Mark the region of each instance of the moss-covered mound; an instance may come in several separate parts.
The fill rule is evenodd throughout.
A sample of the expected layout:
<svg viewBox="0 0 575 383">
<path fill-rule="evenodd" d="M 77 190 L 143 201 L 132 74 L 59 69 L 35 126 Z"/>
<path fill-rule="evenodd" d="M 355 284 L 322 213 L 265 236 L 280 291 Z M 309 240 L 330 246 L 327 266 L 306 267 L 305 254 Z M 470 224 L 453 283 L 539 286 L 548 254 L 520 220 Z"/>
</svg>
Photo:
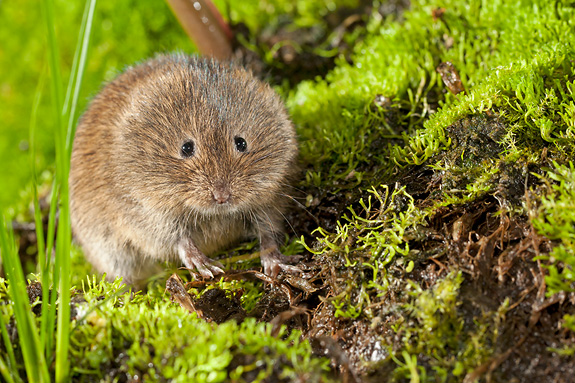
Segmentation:
<svg viewBox="0 0 575 383">
<path fill-rule="evenodd" d="M 575 111 L 574 96 L 575 64 L 573 6 L 560 2 L 509 2 L 413 1 L 399 21 L 374 17 L 367 26 L 368 34 L 355 48 L 350 62 L 342 61 L 323 79 L 302 83 L 290 94 L 289 104 L 303 139 L 302 150 L 306 165 L 307 206 L 314 216 L 337 218 L 335 226 L 323 224 L 314 234 L 319 240 L 306 240 L 330 291 L 316 318 L 324 321 L 323 316 L 339 318 L 320 330 L 337 338 L 357 369 L 379 381 L 474 381 L 478 379 L 568 381 L 575 368 L 573 321 L 574 222 L 572 205 L 573 159 L 575 152 Z M 352 205 L 342 209 L 342 200 Z"/>
</svg>

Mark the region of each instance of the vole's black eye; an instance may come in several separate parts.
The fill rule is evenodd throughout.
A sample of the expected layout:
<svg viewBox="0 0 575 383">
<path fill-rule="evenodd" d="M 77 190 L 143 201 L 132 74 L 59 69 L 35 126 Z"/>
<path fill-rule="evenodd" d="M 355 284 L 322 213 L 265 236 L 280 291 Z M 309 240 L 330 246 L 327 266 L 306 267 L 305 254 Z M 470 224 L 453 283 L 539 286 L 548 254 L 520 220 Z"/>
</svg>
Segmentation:
<svg viewBox="0 0 575 383">
<path fill-rule="evenodd" d="M 235 148 L 240 152 L 245 152 L 247 149 L 247 143 L 245 139 L 241 137 L 237 136 L 235 137 L 234 138 Z"/>
<path fill-rule="evenodd" d="M 183 143 L 180 150 L 181 156 L 184 158 L 188 158 L 194 155 L 195 149 L 194 142 L 192 141 L 188 141 L 184 143 Z"/>
</svg>

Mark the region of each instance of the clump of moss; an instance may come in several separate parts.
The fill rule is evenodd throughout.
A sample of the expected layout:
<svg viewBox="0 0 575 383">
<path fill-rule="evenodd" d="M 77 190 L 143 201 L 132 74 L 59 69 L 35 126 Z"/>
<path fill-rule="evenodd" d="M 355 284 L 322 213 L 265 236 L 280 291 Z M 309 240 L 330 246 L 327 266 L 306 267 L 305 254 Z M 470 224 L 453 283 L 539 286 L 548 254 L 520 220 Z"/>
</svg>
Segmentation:
<svg viewBox="0 0 575 383">
<path fill-rule="evenodd" d="M 555 162 L 554 169 L 548 171 L 547 176 L 550 181 L 548 185 L 549 192 L 541 197 L 538 208 L 532 220 L 533 225 L 539 233 L 553 241 L 555 245 L 550 253 L 539 257 L 549 262 L 546 266 L 549 272 L 545 279 L 547 286 L 547 294 L 551 296 L 560 292 L 575 292 L 575 169 L 572 161 L 567 165 L 560 165 Z"/>
<path fill-rule="evenodd" d="M 472 201 L 491 192 L 499 191 L 512 175 L 517 178 L 525 173 L 529 166 L 541 158 L 539 152 L 551 142 L 549 149 L 568 156 L 573 154 L 573 80 L 575 71 L 574 28 L 569 21 L 574 9 L 558 5 L 555 9 L 535 0 L 527 4 L 484 4 L 478 1 L 467 4 L 456 0 L 448 2 L 415 1 L 401 23 L 374 18 L 368 26 L 368 37 L 356 47 L 351 63 L 342 60 L 325 78 L 301 83 L 290 96 L 288 104 L 302 137 L 302 155 L 308 166 L 305 185 L 313 190 L 332 186 L 334 194 L 345 188 L 361 185 L 366 191 L 370 186 L 401 179 L 399 166 L 427 164 L 432 167 L 436 184 L 443 193 L 435 193 L 435 208 Z M 450 61 L 457 67 L 467 92 L 456 97 L 447 93 L 435 69 L 443 61 Z M 343 233 L 339 227 L 337 235 L 344 244 L 347 239 L 356 244 L 355 233 Z M 520 205 L 520 199 L 503 190 L 516 206 Z M 432 9 L 445 7 L 441 16 L 434 16 Z M 396 233 L 400 243 L 404 241 L 402 228 Z M 381 137 L 390 139 L 387 146 L 381 142 Z M 449 148 L 449 155 L 437 155 Z M 517 23 L 524 23 L 524 27 L 517 29 Z M 464 197 L 455 198 L 451 191 Z"/>
<path fill-rule="evenodd" d="M 480 374 L 474 372 L 495 354 L 495 345 L 500 334 L 500 328 L 509 305 L 505 300 L 497 310 L 484 312 L 471 323 L 467 323 L 459 308 L 461 304 L 460 288 L 464 279 L 461 272 L 453 272 L 428 290 L 424 290 L 413 282 L 409 293 L 413 300 L 404 305 L 406 318 L 395 325 L 397 334 L 402 337 L 403 345 L 401 352 L 390 350 L 390 359 L 397 364 L 393 374 L 394 378 L 401 382 L 403 379 L 418 380 L 423 382 L 432 381 L 455 382 L 465 380 L 474 381 Z"/>
<path fill-rule="evenodd" d="M 454 0 L 446 2 L 414 1 L 401 23 L 373 18 L 367 28 L 368 34 L 364 41 L 357 45 L 350 63 L 340 60 L 336 68 L 322 80 L 300 84 L 288 100 L 294 119 L 300 126 L 303 139 L 302 152 L 310 163 L 321 163 L 322 179 L 344 178 L 362 162 L 389 163 L 384 158 L 390 155 L 397 164 L 420 164 L 451 144 L 443 129 L 463 117 L 488 111 L 502 116 L 508 123 L 507 144 L 512 151 L 516 138 L 564 141 L 573 135 L 570 123 L 572 116 L 571 99 L 575 30 L 570 21 L 574 15 L 572 8 L 564 6 L 551 7 L 544 1 L 486 4 L 476 1 L 469 4 Z M 442 61 L 450 61 L 457 69 L 468 92 L 458 96 L 448 94 L 435 69 Z M 403 137 L 404 145 L 394 145 L 389 152 L 380 145 L 370 149 L 371 142 L 382 135 L 392 138 Z M 389 100 L 386 106 L 376 108 L 377 113 L 372 113 L 378 94 Z M 444 6 L 444 13 L 439 17 L 434 16 L 432 10 Z"/>
<path fill-rule="evenodd" d="M 549 297 L 559 294 L 575 293 L 575 167 L 571 161 L 566 165 L 560 165 L 554 161 L 553 168 L 547 172 L 547 191 L 538 202 L 532 217 L 532 223 L 537 232 L 554 242 L 553 249 L 547 254 L 538 257 L 546 262 L 542 265 L 549 271 L 545 277 L 546 293 Z M 575 334 L 575 316 L 567 313 L 563 318 L 563 327 L 569 330 Z M 571 355 L 575 353 L 575 345 L 571 344 L 559 351 L 563 354 Z"/>
<path fill-rule="evenodd" d="M 331 286 L 334 296 L 330 300 L 335 308 L 335 316 L 357 318 L 370 303 L 371 297 L 385 294 L 393 277 L 387 273 L 386 266 L 397 260 L 396 256 L 409 256 L 409 246 L 404 239 L 405 232 L 423 222 L 424 216 L 421 211 L 416 210 L 413 199 L 403 188 L 392 189 L 384 185 L 378 190 L 374 188 L 370 190 L 366 199 L 360 199 L 358 210 L 350 206 L 337 225 L 335 233 L 331 234 L 320 228 L 316 232 L 318 243 L 317 249 L 309 249 L 327 263 L 331 264 L 338 270 L 349 268 L 353 276 L 349 275 L 339 283 Z M 362 288 L 358 291 L 355 284 L 361 280 Z M 404 258 L 400 258 L 399 264 L 404 263 Z M 404 266 L 412 268 L 413 264 Z M 339 280 L 333 275 L 334 280 Z"/>
<path fill-rule="evenodd" d="M 486 78 L 466 95 L 449 106 L 441 109 L 425 123 L 425 129 L 417 132 L 414 137 L 408 138 L 406 148 L 395 148 L 394 157 L 398 163 L 409 164 L 420 164 L 437 153 L 441 143 L 445 143 L 445 127 L 466 116 L 485 113 L 496 114 L 506 123 L 507 131 L 500 141 L 507 147 L 506 154 L 516 155 L 519 147 L 542 147 L 544 141 L 555 143 L 556 148 L 568 155 L 574 154 L 574 132 L 572 122 L 575 117 L 573 113 L 573 80 L 575 76 L 575 69 L 572 64 L 575 57 L 575 52 L 570 45 L 559 43 L 533 55 L 528 60 L 522 59 L 507 66 L 494 68 L 493 73 L 488 73 Z M 425 151 L 428 146 L 435 149 Z"/>
<path fill-rule="evenodd" d="M 324 18 L 330 12 L 332 12 L 341 7 L 345 7 L 356 8 L 359 2 L 358 0 L 325 0 L 309 2 L 304 0 L 292 1 L 278 0 L 248 1 L 244 2 L 241 7 L 230 7 L 225 1 L 217 0 L 214 2 L 223 13 L 233 21 L 241 20 L 249 27 L 252 33 L 256 33 L 278 21 L 278 17 L 283 17 L 288 16 L 293 19 L 293 26 L 298 28 L 315 26 L 325 22 Z"/>
<path fill-rule="evenodd" d="M 84 302 L 77 304 L 71 342 L 73 373 L 79 381 L 88 381 L 94 378 L 109 380 L 117 379 L 121 376 L 142 381 L 179 381 L 212 382 L 235 381 L 261 381 L 272 376 L 281 381 L 296 381 L 304 376 L 311 381 L 326 379 L 329 360 L 313 357 L 309 343 L 302 341 L 300 332 L 294 330 L 289 334 L 282 330 L 272 336 L 272 324 L 256 323 L 252 317 L 239 324 L 231 321 L 219 325 L 208 323 L 167 300 L 160 289 L 154 289 L 145 294 L 130 295 L 117 281 L 113 284 L 91 280 L 85 287 L 83 296 Z"/>
</svg>

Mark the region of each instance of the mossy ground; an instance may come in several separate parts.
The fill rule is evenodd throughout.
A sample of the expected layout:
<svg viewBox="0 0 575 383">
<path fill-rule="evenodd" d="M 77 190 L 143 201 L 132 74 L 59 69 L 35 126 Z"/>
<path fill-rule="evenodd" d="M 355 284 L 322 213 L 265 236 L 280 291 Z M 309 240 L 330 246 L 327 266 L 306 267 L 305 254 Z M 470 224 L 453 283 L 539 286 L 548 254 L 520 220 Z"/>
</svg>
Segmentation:
<svg viewBox="0 0 575 383">
<path fill-rule="evenodd" d="M 575 167 L 575 7 L 567 1 L 532 0 L 505 2 L 413 0 L 407 9 L 401 1 L 374 5 L 370 18 L 359 3 L 345 2 L 296 3 L 265 2 L 233 10 L 231 14 L 250 28 L 242 41 L 264 58 L 250 61 L 284 95 L 301 140 L 301 181 L 294 187 L 294 197 L 303 205 L 290 211 L 286 254 L 305 253 L 304 276 L 270 284 L 246 276 L 217 283 L 229 298 L 238 300 L 251 318 L 241 323 L 209 324 L 169 302 L 160 277 L 145 295 L 115 294 L 120 286 L 91 281 L 78 296 L 72 351 L 76 380 L 122 379 L 173 380 L 195 377 L 196 381 L 323 381 L 333 379 L 379 381 L 569 381 L 575 374 Z M 436 69 L 447 60 L 456 68 L 465 92 L 453 95 Z M 339 4 L 356 9 L 355 19 L 364 21 L 339 30 L 352 12 L 330 24 L 329 15 L 337 13 Z M 268 20 L 283 12 L 290 14 L 268 30 L 262 31 Z M 287 324 L 290 331 L 275 335 L 269 321 Z M 312 77 L 301 76 L 312 56 L 317 58 Z M 239 259 L 249 258 L 250 244 L 232 253 Z M 196 281 L 195 291 L 212 291 L 214 286 Z M 276 42 L 272 37 L 283 35 L 288 24 L 287 41 Z M 85 280 L 86 269 L 79 268 L 77 281 Z M 9 321 L 11 306 L 4 306 L 4 320 Z M 246 260 L 240 267 L 254 267 L 254 261 Z M 239 56 L 251 57 L 240 47 Z M 342 30 L 345 38 L 333 39 Z"/>
</svg>

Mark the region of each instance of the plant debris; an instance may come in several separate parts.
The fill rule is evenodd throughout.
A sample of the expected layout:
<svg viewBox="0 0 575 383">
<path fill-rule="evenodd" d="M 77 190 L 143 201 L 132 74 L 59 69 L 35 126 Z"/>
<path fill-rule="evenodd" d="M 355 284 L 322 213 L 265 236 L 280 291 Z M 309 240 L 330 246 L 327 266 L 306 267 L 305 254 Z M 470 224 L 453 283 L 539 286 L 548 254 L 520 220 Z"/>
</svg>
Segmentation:
<svg viewBox="0 0 575 383">
<path fill-rule="evenodd" d="M 436 70 L 441 76 L 443 82 L 451 93 L 455 95 L 465 91 L 465 89 L 462 83 L 458 72 L 454 65 L 450 62 L 443 62 L 438 66 Z M 433 17 L 436 17 L 435 13 Z"/>
</svg>

